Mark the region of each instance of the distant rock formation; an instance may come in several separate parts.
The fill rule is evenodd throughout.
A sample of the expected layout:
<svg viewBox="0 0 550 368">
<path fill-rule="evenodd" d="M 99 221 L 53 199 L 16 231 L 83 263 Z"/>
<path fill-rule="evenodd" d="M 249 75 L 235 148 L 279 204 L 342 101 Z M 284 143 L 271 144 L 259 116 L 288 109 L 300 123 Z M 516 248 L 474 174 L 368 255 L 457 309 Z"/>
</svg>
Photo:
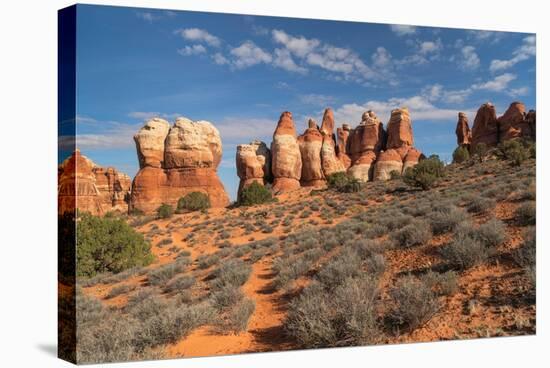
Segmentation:
<svg viewBox="0 0 550 368">
<path fill-rule="evenodd" d="M 390 120 L 387 125 L 387 141 L 386 145 L 387 149 L 394 149 L 404 147 L 409 147 L 414 145 L 412 126 L 408 108 L 399 108 L 391 111 L 391 115 Z"/>
<path fill-rule="evenodd" d="M 383 124 L 372 110 L 370 110 L 362 114 L 362 120 L 356 128 L 352 130 L 348 142 L 348 151 L 352 161 L 352 163 L 356 161 L 366 152 L 373 151 L 377 153 L 384 149 L 386 145 L 386 132 L 384 129 Z"/>
<path fill-rule="evenodd" d="M 334 117 L 332 109 L 328 108 L 324 112 L 323 120 L 321 130 L 323 137 L 321 152 L 321 162 L 324 176 L 326 177 L 336 173 L 346 171 L 345 166 L 337 156 L 336 151 L 336 137 L 334 134 Z"/>
<path fill-rule="evenodd" d="M 458 146 L 463 147 L 469 148 L 471 143 L 472 136 L 468 122 L 468 119 L 465 113 L 459 111 L 458 116 L 458 120 L 455 132 L 457 137 L 457 142 Z"/>
<path fill-rule="evenodd" d="M 295 126 L 290 112 L 284 111 L 281 115 L 275 131 L 273 135 L 273 140 L 271 145 L 272 163 L 271 163 L 273 178 L 274 176 L 273 189 L 276 192 L 281 192 L 294 190 L 300 188 L 300 183 L 302 168 L 302 163 L 300 150 L 297 139 Z"/>
<path fill-rule="evenodd" d="M 487 102 L 480 106 L 476 114 L 472 130 L 472 148 L 481 143 L 491 146 L 497 145 L 499 142 L 499 134 L 498 123 L 496 115 L 496 110 L 493 104 Z"/>
<path fill-rule="evenodd" d="M 414 142 L 410 115 L 406 108 L 393 109 L 388 125 L 388 133 L 374 112 L 370 110 L 363 113 L 360 124 L 353 130 L 348 124 L 344 124 L 334 132 L 335 122 L 332 109 L 326 108 L 320 128 L 314 120 L 309 119 L 307 127 L 303 134 L 296 138 L 296 132 L 291 112 L 282 112 L 271 145 L 271 172 L 274 179 L 273 188 L 275 193 L 293 190 L 303 187 L 322 187 L 326 185 L 326 178 L 334 173 L 346 172 L 351 176 L 363 182 L 374 180 L 389 180 L 393 171 L 400 175 L 407 169 L 414 166 L 425 156 L 412 146 Z M 239 145 L 237 156 L 238 175 L 241 179 L 241 188 L 244 181 L 252 178 L 251 174 L 244 175 L 243 154 L 239 153 L 247 145 Z M 261 173 L 253 177 L 260 179 Z"/>
<path fill-rule="evenodd" d="M 524 138 L 536 140 L 536 113 L 533 109 L 526 113 L 525 105 L 521 102 L 516 101 L 511 103 L 503 115 L 497 118 L 495 106 L 489 102 L 482 104 L 478 110 L 475 117 L 471 133 L 471 143 L 469 147 L 472 149 L 478 144 L 483 143 L 489 146 L 495 146 L 502 142 L 512 139 L 519 138 Z M 465 117 L 464 113 L 459 113 L 459 120 L 456 131 L 458 146 L 466 145 L 465 127 L 467 128 L 467 118 L 465 126 L 463 118 L 461 122 L 461 114 Z"/>
<path fill-rule="evenodd" d="M 525 106 L 522 102 L 512 102 L 504 114 L 497 119 L 499 124 L 499 130 L 500 132 L 499 137 L 501 141 L 505 141 L 511 139 L 523 137 L 528 138 L 534 138 L 535 134 L 532 131 L 532 124 L 527 120 L 527 116 Z"/>
<path fill-rule="evenodd" d="M 337 128 L 337 158 L 341 161 L 343 165 L 346 170 L 351 166 L 351 159 L 347 153 L 347 148 L 350 131 L 351 130 L 349 124 L 344 123 L 341 128 Z"/>
<path fill-rule="evenodd" d="M 88 212 L 92 214 L 101 216 L 110 211 L 127 212 L 128 208 L 127 202 L 130 190 L 131 178 L 127 175 L 119 172 L 115 169 L 111 167 L 105 168 L 98 166 L 88 158 L 81 154 L 79 150 L 74 150 L 76 151 L 58 167 L 58 213 L 71 212 L 77 209 L 83 212 Z"/>
<path fill-rule="evenodd" d="M 140 169 L 133 181 L 131 195 L 130 208 L 142 211 L 146 213 L 153 213 L 160 205 L 164 203 L 176 206 L 177 202 L 182 196 L 195 191 L 203 192 L 209 196 L 212 207 L 226 207 L 229 203 L 229 198 L 217 174 L 217 168 L 221 160 L 222 150 L 221 139 L 218 130 L 208 121 L 192 121 L 184 117 L 176 118 L 175 124 L 171 127 L 167 121 L 157 118 L 149 120 L 134 137 L 140 165 Z"/>
<path fill-rule="evenodd" d="M 323 170 L 321 159 L 321 152 L 323 144 L 323 135 L 314 120 L 309 119 L 308 123 L 308 127 L 302 135 L 298 137 L 298 142 L 300 150 L 302 165 L 300 184 L 303 186 L 323 186 L 325 183 L 325 177 Z"/>
<path fill-rule="evenodd" d="M 241 144 L 237 146 L 236 155 L 236 160 L 237 174 L 240 179 L 238 194 L 239 199 L 242 190 L 254 182 L 264 185 L 270 181 L 271 181 L 271 154 L 265 143 L 261 141 L 255 140 L 248 144 Z"/>
</svg>

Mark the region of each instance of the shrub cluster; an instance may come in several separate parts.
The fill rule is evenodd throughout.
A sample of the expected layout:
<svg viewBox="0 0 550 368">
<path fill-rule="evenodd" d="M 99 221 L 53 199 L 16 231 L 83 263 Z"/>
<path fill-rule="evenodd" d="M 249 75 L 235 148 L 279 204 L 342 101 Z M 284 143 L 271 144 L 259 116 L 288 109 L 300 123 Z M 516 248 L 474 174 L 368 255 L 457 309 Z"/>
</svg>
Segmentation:
<svg viewBox="0 0 550 368">
<path fill-rule="evenodd" d="M 453 163 L 459 163 L 457 164 L 463 163 L 469 160 L 470 158 L 470 154 L 468 148 L 464 146 L 458 146 L 453 153 Z"/>
<path fill-rule="evenodd" d="M 268 203 L 273 201 L 271 190 L 263 185 L 257 182 L 253 182 L 242 190 L 239 197 L 238 204 L 242 206 L 250 206 Z"/>
<path fill-rule="evenodd" d="M 338 172 L 333 174 L 332 174 L 327 177 L 327 184 L 329 188 L 335 190 L 339 192 L 346 193 L 358 192 L 361 190 L 362 186 L 361 182 L 357 179 L 350 176 L 344 172 Z"/>
<path fill-rule="evenodd" d="M 418 187 L 427 190 L 437 185 L 440 179 L 444 176 L 445 170 L 444 164 L 437 155 L 432 155 L 430 158 L 422 160 L 415 166 L 406 170 L 403 176 L 403 179 L 406 184 L 412 187 Z"/>
<path fill-rule="evenodd" d="M 179 213 L 187 211 L 199 211 L 208 209 L 211 206 L 209 197 L 207 194 L 200 192 L 191 192 L 182 197 L 178 200 L 177 207 L 177 212 Z"/>
<path fill-rule="evenodd" d="M 86 213 L 81 215 L 76 224 L 76 252 L 77 276 L 91 277 L 99 273 L 118 273 L 129 268 L 146 266 L 152 262 L 154 257 L 151 252 L 149 243 L 144 239 L 143 235 L 137 232 L 127 224 L 124 220 L 115 218 L 101 218 Z"/>
</svg>

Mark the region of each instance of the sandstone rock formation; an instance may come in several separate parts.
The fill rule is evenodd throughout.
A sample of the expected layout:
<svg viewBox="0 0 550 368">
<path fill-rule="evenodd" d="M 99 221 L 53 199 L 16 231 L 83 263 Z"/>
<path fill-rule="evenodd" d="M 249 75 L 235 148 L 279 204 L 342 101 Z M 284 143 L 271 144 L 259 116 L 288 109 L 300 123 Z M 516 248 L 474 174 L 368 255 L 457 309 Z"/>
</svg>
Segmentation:
<svg viewBox="0 0 550 368">
<path fill-rule="evenodd" d="M 499 124 L 499 141 L 505 141 L 511 139 L 523 137 L 532 137 L 533 135 L 531 131 L 531 125 L 526 119 L 525 105 L 520 102 L 512 102 L 504 114 L 497 119 Z"/>
<path fill-rule="evenodd" d="M 473 149 L 477 144 L 482 143 L 492 146 L 497 145 L 499 141 L 499 134 L 498 123 L 496 115 L 496 111 L 494 105 L 489 102 L 482 104 L 477 112 L 472 129 L 472 140 L 471 145 Z"/>
<path fill-rule="evenodd" d="M 221 138 L 218 131 L 211 123 L 204 121 L 194 122 L 186 118 L 178 118 L 171 128 L 165 129 L 166 125 L 159 119 L 153 119 L 147 122 L 134 137 L 136 143 L 137 153 L 140 160 L 140 170 L 134 179 L 132 185 L 130 208 L 153 214 L 162 203 L 170 204 L 175 207 L 179 198 L 191 192 L 197 191 L 205 193 L 209 196 L 212 207 L 223 207 L 229 205 L 229 198 L 217 174 L 217 168 L 221 160 L 222 148 Z M 158 166 L 158 157 L 163 158 Z M 154 146 L 148 142 L 155 142 Z"/>
<path fill-rule="evenodd" d="M 472 129 L 471 148 L 473 149 L 478 143 L 483 143 L 489 146 L 495 146 L 502 142 L 512 139 L 521 138 L 536 140 L 536 113 L 533 109 L 527 113 L 523 103 L 517 101 L 511 103 L 503 115 L 497 118 L 495 107 L 489 102 L 482 105 L 477 112 Z M 457 125 L 457 140 L 460 146 L 461 136 Z"/>
<path fill-rule="evenodd" d="M 353 162 L 359 159 L 364 152 L 371 151 L 378 152 L 383 149 L 385 149 L 386 141 L 386 133 L 384 129 L 383 124 L 372 110 L 370 110 L 362 114 L 362 121 L 350 134 L 348 150 Z"/>
<path fill-rule="evenodd" d="M 418 150 L 415 148 L 410 148 L 407 152 L 405 157 L 403 161 L 403 165 L 402 174 L 404 174 L 407 169 L 410 168 L 414 167 L 420 160 L 425 158 L 423 154 Z"/>
<path fill-rule="evenodd" d="M 374 169 L 373 180 L 389 180 L 391 177 L 391 172 L 395 171 L 399 174 L 401 174 L 403 170 L 403 159 L 399 153 L 396 149 L 388 149 L 388 150 L 381 152 L 378 156 Z"/>
<path fill-rule="evenodd" d="M 128 175 L 119 172 L 112 167 L 104 168 L 96 166 L 92 170 L 94 174 L 96 186 L 100 194 L 101 200 L 107 210 L 119 211 L 124 213 L 128 211 L 128 203 L 132 179 Z"/>
<path fill-rule="evenodd" d="M 343 164 L 336 154 L 336 144 L 334 132 L 334 117 L 332 109 L 326 108 L 324 113 L 322 126 L 321 127 L 321 131 L 323 138 L 321 152 L 321 160 L 323 172 L 325 177 L 338 172 L 344 172 L 346 170 Z"/>
<path fill-rule="evenodd" d="M 348 170 L 348 174 L 354 178 L 359 180 L 365 182 L 372 180 L 374 173 L 374 164 L 377 158 L 376 152 L 372 151 L 367 151 L 360 156 Z"/>
<path fill-rule="evenodd" d="M 323 170 L 321 159 L 321 151 L 323 143 L 323 135 L 314 120 L 310 119 L 308 122 L 308 127 L 302 135 L 298 137 L 298 142 L 300 150 L 302 164 L 302 168 L 300 182 L 301 186 L 321 186 L 325 184 L 325 177 Z"/>
<path fill-rule="evenodd" d="M 471 133 L 466 114 L 462 112 L 458 112 L 458 120 L 455 132 L 457 137 L 457 142 L 458 146 L 463 147 L 469 148 L 471 143 Z"/>
<path fill-rule="evenodd" d="M 148 166 L 160 168 L 162 167 L 164 159 L 164 142 L 171 126 L 166 120 L 158 118 L 153 118 L 145 123 L 145 124 L 134 137 L 137 149 L 140 168 Z"/>
<path fill-rule="evenodd" d="M 347 153 L 347 149 L 348 141 L 350 133 L 350 128 L 349 124 L 342 124 L 342 128 L 337 128 L 337 158 L 341 161 L 343 165 L 346 170 L 351 166 L 351 159 Z"/>
<path fill-rule="evenodd" d="M 114 211 L 127 212 L 128 206 L 127 202 L 130 189 L 130 177 L 122 173 L 111 167 L 107 168 L 103 168 L 98 166 L 85 156 L 81 154 L 77 149 L 73 154 L 62 163 L 58 168 L 58 213 L 71 212 L 77 208 L 79 211 L 88 212 L 94 215 L 103 215 L 107 212 Z"/>
<path fill-rule="evenodd" d="M 347 124 L 343 124 L 334 135 L 335 121 L 333 111 L 328 107 L 324 112 L 321 128 L 310 118 L 306 131 L 296 139 L 296 133 L 291 112 L 282 112 L 271 145 L 271 169 L 274 180 L 273 187 L 274 192 L 290 191 L 303 186 L 324 186 L 329 175 L 340 172 L 346 172 L 351 176 L 363 182 L 374 180 L 390 180 L 392 170 L 401 175 L 407 168 L 415 166 L 424 157 L 421 152 L 413 147 L 412 123 L 407 108 L 394 109 L 388 124 L 390 134 L 386 134 L 383 124 L 372 110 L 363 113 L 361 122 L 354 130 Z M 237 164 L 241 182 L 254 175 L 243 175 L 242 158 L 237 154 Z M 386 149 L 390 141 L 392 148 Z M 262 178 L 259 173 L 257 178 Z"/>
<path fill-rule="evenodd" d="M 255 140 L 248 144 L 241 144 L 237 146 L 236 157 L 237 174 L 240 179 L 238 194 L 240 196 L 241 191 L 253 182 L 257 182 L 263 185 L 270 181 L 271 171 L 271 156 L 270 151 L 265 143 L 261 141 Z"/>
<path fill-rule="evenodd" d="M 169 131 L 165 139 L 164 160 L 165 158 L 164 168 L 168 169 L 177 168 L 217 168 L 221 160 L 222 152 L 222 145 L 220 136 L 218 131 L 210 122 L 204 121 L 200 121 L 194 122 L 189 119 L 183 117 L 179 117 Z"/>
<path fill-rule="evenodd" d="M 412 127 L 409 112 L 407 108 L 398 108 L 391 111 L 391 116 L 387 126 L 387 141 L 386 145 L 387 149 L 393 149 L 405 146 L 410 146 L 414 145 Z"/>
<path fill-rule="evenodd" d="M 274 192 L 283 192 L 297 189 L 301 186 L 299 181 L 301 177 L 302 165 L 300 150 L 297 140 L 295 126 L 290 112 L 284 111 L 281 115 L 273 136 L 273 140 L 271 146 L 272 162 L 271 166 L 274 179 L 273 188 Z"/>
</svg>

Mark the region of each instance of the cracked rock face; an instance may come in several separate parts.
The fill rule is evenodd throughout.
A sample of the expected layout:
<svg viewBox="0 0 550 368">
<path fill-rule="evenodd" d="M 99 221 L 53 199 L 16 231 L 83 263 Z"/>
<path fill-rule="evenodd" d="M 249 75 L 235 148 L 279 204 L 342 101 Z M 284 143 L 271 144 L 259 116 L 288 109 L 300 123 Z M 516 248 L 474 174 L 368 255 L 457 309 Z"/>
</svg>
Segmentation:
<svg viewBox="0 0 550 368">
<path fill-rule="evenodd" d="M 236 159 L 237 175 L 239 176 L 240 180 L 238 195 L 240 196 L 241 190 L 254 182 L 257 182 L 263 185 L 270 181 L 271 177 L 271 153 L 264 142 L 255 140 L 248 144 L 241 144 L 237 146 Z"/>
<path fill-rule="evenodd" d="M 171 128 L 166 121 L 157 118 L 147 121 L 134 138 L 140 163 L 140 170 L 133 181 L 130 205 L 132 209 L 137 209 L 147 213 L 153 213 L 163 203 L 169 204 L 176 207 L 178 199 L 189 193 L 197 191 L 205 193 L 209 196 L 212 207 L 226 207 L 229 203 L 229 198 L 217 174 L 217 168 L 221 160 L 222 152 L 222 144 L 219 132 L 212 123 L 205 121 L 193 121 L 184 117 L 179 117 Z"/>
<path fill-rule="evenodd" d="M 297 139 L 295 126 L 290 112 L 287 111 L 282 113 L 273 136 L 273 140 L 271 146 L 272 163 L 271 164 L 274 181 L 273 184 L 273 191 L 280 192 L 294 190 L 299 188 L 302 169 L 302 163 L 300 150 Z"/>
<path fill-rule="evenodd" d="M 457 145 L 462 146 L 469 147 L 471 143 L 471 138 L 472 138 L 470 129 L 467 116 L 462 112 L 458 112 L 458 120 L 455 132 L 457 137 Z"/>
</svg>

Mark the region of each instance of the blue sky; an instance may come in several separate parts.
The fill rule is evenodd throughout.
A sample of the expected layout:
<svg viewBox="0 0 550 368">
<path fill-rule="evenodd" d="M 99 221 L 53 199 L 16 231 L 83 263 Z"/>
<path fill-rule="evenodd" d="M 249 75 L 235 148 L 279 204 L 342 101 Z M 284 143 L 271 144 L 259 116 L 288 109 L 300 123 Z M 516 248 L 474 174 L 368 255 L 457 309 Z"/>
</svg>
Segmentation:
<svg viewBox="0 0 550 368">
<path fill-rule="evenodd" d="M 458 111 L 467 112 L 471 123 L 479 104 L 492 101 L 501 115 L 512 100 L 522 100 L 528 109 L 535 108 L 535 38 L 534 34 L 483 31 L 285 18 L 79 5 L 77 15 L 77 144 L 83 153 L 100 165 L 113 166 L 133 176 L 138 171 L 138 162 L 132 137 L 147 118 L 159 116 L 173 122 L 176 116 L 211 121 L 221 132 L 224 154 L 218 173 L 233 199 L 238 185 L 234 161 L 236 145 L 258 138 L 269 143 L 280 113 L 286 110 L 292 111 L 299 134 L 304 131 L 309 116 L 320 122 L 324 107 L 334 108 L 337 126 L 346 121 L 354 126 L 359 123 L 362 112 L 372 108 L 385 124 L 392 108 L 407 106 L 411 113 L 416 146 L 427 154 L 435 153 L 448 160 L 456 145 L 454 132 Z"/>
</svg>

